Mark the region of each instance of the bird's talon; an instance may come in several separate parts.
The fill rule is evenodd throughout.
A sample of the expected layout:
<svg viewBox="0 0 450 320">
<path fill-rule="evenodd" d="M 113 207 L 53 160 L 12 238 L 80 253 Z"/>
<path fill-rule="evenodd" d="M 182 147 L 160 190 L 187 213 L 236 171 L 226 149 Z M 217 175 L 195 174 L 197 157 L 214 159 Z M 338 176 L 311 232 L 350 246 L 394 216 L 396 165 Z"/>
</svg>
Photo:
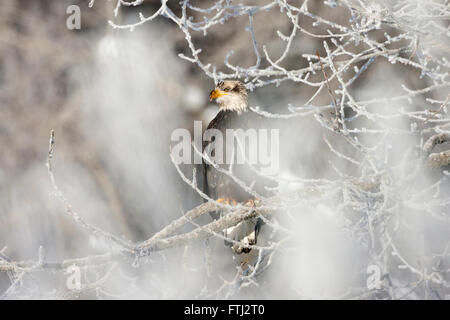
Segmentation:
<svg viewBox="0 0 450 320">
<path fill-rule="evenodd" d="M 234 199 L 228 198 L 218 198 L 216 201 L 219 203 L 225 203 L 227 205 L 231 205 L 236 206 L 237 204 L 237 203 Z"/>
<path fill-rule="evenodd" d="M 250 207 L 255 207 L 257 202 L 258 202 L 261 200 L 256 198 L 255 199 L 251 199 L 246 202 L 246 205 Z"/>
</svg>

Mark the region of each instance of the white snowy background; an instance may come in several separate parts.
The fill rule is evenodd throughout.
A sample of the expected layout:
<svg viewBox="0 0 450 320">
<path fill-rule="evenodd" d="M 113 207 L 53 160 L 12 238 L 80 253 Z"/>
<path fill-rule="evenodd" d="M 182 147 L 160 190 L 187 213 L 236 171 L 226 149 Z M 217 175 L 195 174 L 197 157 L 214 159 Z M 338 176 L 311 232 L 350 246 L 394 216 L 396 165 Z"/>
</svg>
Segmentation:
<svg viewBox="0 0 450 320">
<path fill-rule="evenodd" d="M 1 4 L 0 20 L 0 182 L 0 298 L 5 299 L 116 299 L 248 298 L 297 299 L 449 299 L 450 289 L 450 200 L 448 139 L 450 134 L 449 99 L 449 1 L 340 1 L 224 1 L 185 1 L 170 3 L 163 1 L 61 1 L 24 1 L 8 0 Z M 180 167 L 184 181 L 169 157 L 170 135 L 177 128 L 193 129 L 193 120 L 202 120 L 205 126 L 218 109 L 207 100 L 216 80 L 235 77 L 248 84 L 250 107 L 283 128 L 276 205 L 254 251 L 256 264 L 241 268 L 240 262 L 216 235 L 187 243 L 181 241 L 169 249 L 121 254 L 123 247 L 134 248 L 202 202 L 200 194 L 185 181 L 192 178 L 192 167 Z M 76 3 L 81 9 L 81 30 L 66 29 L 67 7 Z M 51 171 L 61 194 L 55 191 L 46 168 L 50 130 L 55 134 Z M 79 259 L 81 288 L 70 288 L 70 259 Z M 207 214 L 175 232 L 181 236 L 211 222 Z M 112 255 L 96 263 L 93 257 Z M 429 157 L 442 155 L 436 163 Z M 83 222 L 100 230 L 95 233 Z M 68 201 L 62 204 L 61 193 Z"/>
</svg>

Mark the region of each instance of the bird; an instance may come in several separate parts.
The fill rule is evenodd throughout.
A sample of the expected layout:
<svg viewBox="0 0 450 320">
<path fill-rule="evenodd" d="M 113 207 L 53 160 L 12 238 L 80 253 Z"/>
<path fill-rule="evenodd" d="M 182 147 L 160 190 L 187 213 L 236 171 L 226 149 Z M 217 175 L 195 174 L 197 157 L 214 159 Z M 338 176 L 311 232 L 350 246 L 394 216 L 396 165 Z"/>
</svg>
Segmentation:
<svg viewBox="0 0 450 320">
<path fill-rule="evenodd" d="M 240 145 L 235 136 L 227 135 L 227 130 L 243 130 L 264 128 L 265 119 L 248 108 L 248 95 L 245 85 L 237 80 L 226 80 L 219 82 L 210 93 L 210 101 L 214 100 L 219 106 L 219 111 L 209 124 L 203 137 L 202 151 L 203 155 L 203 191 L 209 197 L 221 203 L 225 203 L 229 205 L 244 204 L 252 207 L 259 198 L 254 195 L 265 197 L 272 194 L 265 187 L 273 183 L 266 178 L 255 173 L 255 169 L 260 168 L 258 163 L 249 164 L 248 161 L 243 163 L 238 161 L 238 152 L 245 153 L 245 157 L 255 150 L 251 145 L 252 141 L 244 146 Z M 233 227 L 224 230 L 225 245 L 230 246 L 236 254 L 248 253 L 252 250 L 249 246 L 256 245 L 259 232 L 264 222 L 259 216 L 245 220 Z M 211 157 L 219 156 L 220 152 L 227 161 L 213 165 L 204 159 L 206 154 Z M 214 220 L 221 217 L 221 210 L 209 213 Z M 226 173 L 232 170 L 232 174 L 238 181 Z M 219 133 L 222 140 L 221 146 L 217 137 Z M 246 184 L 244 189 L 238 182 Z"/>
</svg>

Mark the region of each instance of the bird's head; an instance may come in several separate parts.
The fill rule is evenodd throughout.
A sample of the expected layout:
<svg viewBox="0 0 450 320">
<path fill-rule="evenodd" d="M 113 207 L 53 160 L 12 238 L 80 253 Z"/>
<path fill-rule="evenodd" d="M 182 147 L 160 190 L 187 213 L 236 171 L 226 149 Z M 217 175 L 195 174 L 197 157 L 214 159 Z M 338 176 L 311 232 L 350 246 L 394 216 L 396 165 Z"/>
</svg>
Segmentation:
<svg viewBox="0 0 450 320">
<path fill-rule="evenodd" d="M 233 80 L 226 80 L 218 83 L 214 90 L 211 91 L 210 96 L 210 100 L 211 102 L 214 98 L 219 105 L 221 110 L 228 110 L 235 111 L 239 113 L 247 111 L 248 104 L 247 95 L 247 91 L 243 83 L 239 81 Z"/>
</svg>

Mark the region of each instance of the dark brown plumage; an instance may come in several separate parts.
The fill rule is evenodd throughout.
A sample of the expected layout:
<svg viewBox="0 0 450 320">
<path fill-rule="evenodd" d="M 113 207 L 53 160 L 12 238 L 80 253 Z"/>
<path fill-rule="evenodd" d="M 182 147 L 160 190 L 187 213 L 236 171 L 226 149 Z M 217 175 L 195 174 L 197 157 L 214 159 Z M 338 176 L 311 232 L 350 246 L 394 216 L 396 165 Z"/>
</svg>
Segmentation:
<svg viewBox="0 0 450 320">
<path fill-rule="evenodd" d="M 262 197 L 269 196 L 270 192 L 265 187 L 273 184 L 268 179 L 257 175 L 248 163 L 237 163 L 238 144 L 233 137 L 232 141 L 227 141 L 227 129 L 241 130 L 264 128 L 265 119 L 248 109 L 247 100 L 247 92 L 244 85 L 238 81 L 224 81 L 219 83 L 210 95 L 211 100 L 215 98 L 220 108 L 219 112 L 207 127 L 207 133 L 212 129 L 220 131 L 223 138 L 222 152 L 224 164 L 216 164 L 225 170 L 229 170 L 232 161 L 232 175 L 241 181 L 258 195 Z M 221 172 L 203 160 L 203 182 L 204 192 L 212 199 L 233 203 L 245 203 L 254 199 L 256 195 L 246 191 L 231 177 L 225 173 Z M 232 247 L 238 253 L 251 251 L 245 244 L 256 244 L 257 237 L 262 221 L 259 217 L 250 221 L 244 221 L 224 233 L 227 237 L 236 241 L 243 241 L 244 245 Z M 210 156 L 214 157 L 216 152 L 220 152 L 213 135 L 205 134 L 202 149 L 203 153 L 208 152 L 208 148 L 215 142 L 215 152 L 211 150 Z M 232 143 L 233 159 L 227 152 L 227 143 Z M 220 212 L 211 213 L 213 218 L 219 218 Z M 249 146 L 245 143 L 245 151 L 248 156 Z M 252 164 L 254 168 L 258 169 L 258 164 Z M 231 245 L 228 241 L 224 243 Z"/>
<path fill-rule="evenodd" d="M 230 198 L 237 202 L 244 203 L 256 197 L 247 192 L 236 182 L 230 177 L 224 173 L 219 172 L 211 165 L 204 163 L 205 169 L 204 189 L 206 194 L 213 199 Z M 222 152 L 224 160 L 226 156 L 226 144 L 229 143 L 226 138 L 226 129 L 241 129 L 245 131 L 250 128 L 257 128 L 264 119 L 250 111 L 245 111 L 239 114 L 235 111 L 227 110 L 220 110 L 216 116 L 209 124 L 207 129 L 215 129 L 221 131 L 223 138 L 223 145 Z M 268 196 L 268 192 L 264 188 L 269 182 L 261 177 L 257 177 L 254 171 L 250 168 L 248 164 L 237 164 L 237 152 L 238 144 L 234 140 L 233 144 L 234 154 L 235 155 L 232 170 L 234 176 L 249 186 L 254 183 L 253 188 L 256 194 L 263 196 Z M 209 141 L 203 141 L 203 152 L 208 147 Z M 229 169 L 229 163 L 218 165 L 227 170 Z M 248 144 L 245 151 L 249 152 Z M 257 164 L 253 166 L 257 169 Z"/>
</svg>

